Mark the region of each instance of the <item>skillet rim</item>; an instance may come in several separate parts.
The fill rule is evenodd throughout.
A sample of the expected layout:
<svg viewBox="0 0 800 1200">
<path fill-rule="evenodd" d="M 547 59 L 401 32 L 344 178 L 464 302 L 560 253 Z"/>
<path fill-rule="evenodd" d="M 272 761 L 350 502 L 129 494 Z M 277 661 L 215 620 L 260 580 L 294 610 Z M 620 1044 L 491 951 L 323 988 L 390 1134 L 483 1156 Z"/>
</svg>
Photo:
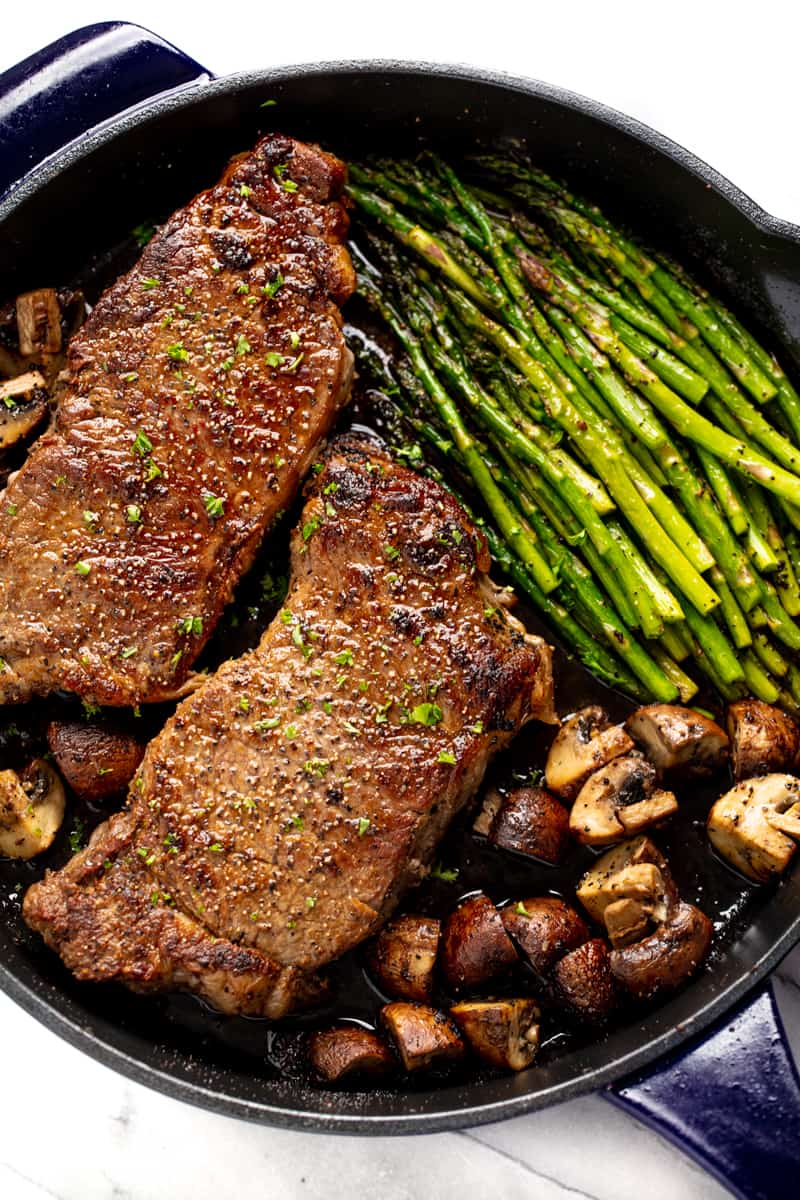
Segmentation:
<svg viewBox="0 0 800 1200">
<path fill-rule="evenodd" d="M 72 1045 L 118 1073 L 172 1097 L 223 1114 L 284 1128 L 371 1135 L 432 1133 L 485 1124 L 540 1109 L 595 1090 L 635 1072 L 675 1051 L 724 1015 L 768 974 L 800 939 L 800 911 L 762 954 L 744 954 L 755 961 L 735 967 L 734 980 L 674 1027 L 655 1034 L 636 1048 L 545 1089 L 463 1105 L 463 1087 L 400 1095 L 419 1110 L 402 1114 L 314 1111 L 284 1103 L 258 1102 L 217 1090 L 153 1066 L 64 1013 L 0 962 L 0 988 L 31 1016 Z M 108 120 L 53 154 L 16 184 L 0 204 L 0 224 L 65 169 L 137 125 L 205 99 L 239 90 L 311 77 L 351 75 L 449 79 L 522 94 L 534 100 L 544 100 L 593 119 L 632 138 L 706 184 L 761 233 L 800 247 L 800 226 L 770 214 L 724 176 L 671 139 L 615 109 L 558 86 L 506 73 L 464 65 L 376 59 L 308 63 L 242 72 L 186 85 L 141 103 Z M 511 1076 L 465 1087 L 469 1090 L 510 1090 Z M 426 1096 L 434 1096 L 438 1111 L 429 1112 L 419 1107 Z M 599 1041 L 588 1049 L 589 1056 L 603 1055 L 607 1043 Z M 117 1026 L 121 1038 L 141 1037 Z M 777 903 L 774 896 L 766 902 L 768 910 Z M 618 1034 L 635 1029 L 633 1022 Z M 691 987 L 678 996 L 691 996 Z"/>
</svg>

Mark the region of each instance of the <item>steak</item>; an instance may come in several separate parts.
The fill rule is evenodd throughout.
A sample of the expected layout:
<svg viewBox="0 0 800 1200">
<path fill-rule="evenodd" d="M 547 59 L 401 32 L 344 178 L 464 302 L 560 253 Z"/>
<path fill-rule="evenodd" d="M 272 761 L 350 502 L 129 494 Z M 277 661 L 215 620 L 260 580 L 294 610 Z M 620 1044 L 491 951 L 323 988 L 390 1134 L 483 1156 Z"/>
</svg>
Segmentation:
<svg viewBox="0 0 800 1200">
<path fill-rule="evenodd" d="M 0 703 L 17 702 L 60 689 L 104 705 L 132 705 L 176 695 L 272 521 L 292 500 L 320 443 L 348 395 L 353 359 L 343 340 L 339 308 L 355 287 L 352 267 L 344 245 L 348 216 L 338 201 L 345 178 L 343 163 L 316 148 L 275 134 L 229 164 L 219 183 L 176 213 L 152 238 L 136 266 L 105 293 L 71 343 L 52 428 L 36 442 L 28 459 L 0 499 Z"/>
<path fill-rule="evenodd" d="M 82 980 L 119 980 L 137 989 L 183 987 L 197 992 L 223 1011 L 277 1016 L 320 995 L 314 972 L 378 929 L 406 889 L 426 875 L 438 842 L 454 815 L 477 790 L 489 761 L 530 718 L 553 719 L 550 649 L 507 614 L 501 594 L 485 574 L 491 565 L 485 542 L 450 493 L 393 461 L 379 444 L 353 433 L 335 439 L 312 483 L 300 527 L 293 532 L 290 590 L 284 607 L 253 652 L 225 664 L 180 706 L 148 748 L 130 792 L 129 808 L 97 829 L 85 851 L 27 891 L 23 914 Z"/>
</svg>

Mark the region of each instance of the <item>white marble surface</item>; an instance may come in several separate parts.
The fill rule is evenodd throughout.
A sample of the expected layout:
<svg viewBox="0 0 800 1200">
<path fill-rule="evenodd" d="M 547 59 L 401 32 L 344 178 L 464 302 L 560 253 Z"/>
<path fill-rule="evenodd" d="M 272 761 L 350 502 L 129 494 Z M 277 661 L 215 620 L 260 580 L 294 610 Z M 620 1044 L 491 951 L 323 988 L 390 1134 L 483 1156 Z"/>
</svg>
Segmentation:
<svg viewBox="0 0 800 1200">
<path fill-rule="evenodd" d="M 409 1139 L 342 1139 L 264 1129 L 190 1108 L 129 1083 L 65 1045 L 0 995 L 2 1054 L 0 1101 L 0 1196 L 5 1200 L 182 1200 L 263 1200 L 345 1200 L 361 1195 L 390 1200 L 483 1200 L 565 1200 L 576 1197 L 621 1200 L 716 1200 L 727 1193 L 671 1147 L 596 1096 L 474 1132 Z M 153 27 L 219 73 L 278 63 L 357 57 L 388 57 L 474 63 L 559 83 L 633 114 L 692 148 L 774 213 L 800 222 L 800 176 L 796 169 L 796 63 L 800 10 L 785 0 L 674 1 L 667 7 L 632 0 L 546 5 L 464 0 L 457 6 L 410 0 L 394 6 L 361 0 L 342 5 L 317 3 L 219 7 L 154 0 L 127 0 L 127 5 L 41 0 L 35 5 L 4 5 L 0 19 L 0 71 L 71 28 L 116 16 Z M 800 950 L 784 964 L 779 996 L 796 1053 L 800 1053 Z"/>
</svg>

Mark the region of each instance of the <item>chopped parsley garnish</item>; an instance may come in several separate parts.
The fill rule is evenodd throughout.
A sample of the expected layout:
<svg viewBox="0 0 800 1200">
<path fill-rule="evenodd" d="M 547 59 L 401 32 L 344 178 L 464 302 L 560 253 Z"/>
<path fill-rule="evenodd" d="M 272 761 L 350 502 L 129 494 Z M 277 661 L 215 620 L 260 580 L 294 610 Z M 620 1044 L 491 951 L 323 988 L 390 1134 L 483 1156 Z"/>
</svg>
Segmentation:
<svg viewBox="0 0 800 1200">
<path fill-rule="evenodd" d="M 183 655 L 183 650 L 178 650 L 172 657 L 170 661 L 170 665 L 173 672 L 177 667 Z"/>
<path fill-rule="evenodd" d="M 268 298 L 274 297 L 285 282 L 284 277 L 279 273 L 272 281 L 261 289 L 263 295 Z"/>
<path fill-rule="evenodd" d="M 88 700 L 83 699 L 82 704 L 85 718 L 89 720 L 101 714 L 101 707 Z"/>
<path fill-rule="evenodd" d="M 203 502 L 207 513 L 210 517 L 215 518 L 221 517 L 224 513 L 225 509 L 225 503 L 223 499 L 206 492 L 203 496 Z"/>
<path fill-rule="evenodd" d="M 252 189 L 248 185 L 243 183 L 239 187 L 239 195 L 245 198 L 249 197 L 252 193 Z"/>
<path fill-rule="evenodd" d="M 151 459 L 146 463 L 145 477 L 145 482 L 150 482 L 162 475 L 163 473 L 160 467 Z"/>
<path fill-rule="evenodd" d="M 440 752 L 437 758 L 437 763 L 451 765 L 455 765 L 456 759 L 452 753 L 448 751 L 440 751 Z"/>
<path fill-rule="evenodd" d="M 180 341 L 167 347 L 167 355 L 172 361 L 183 362 L 188 361 L 189 357 L 189 353 Z"/>
<path fill-rule="evenodd" d="M 304 359 L 304 353 L 301 353 L 284 367 L 285 373 L 294 373 L 298 368 Z"/>
<path fill-rule="evenodd" d="M 386 544 L 384 547 L 384 552 L 391 562 L 395 560 L 400 556 L 400 550 L 396 547 L 390 544 Z"/>
<path fill-rule="evenodd" d="M 203 631 L 203 621 L 202 617 L 196 616 L 189 616 L 179 621 L 179 630 L 186 635 L 200 635 Z"/>
<path fill-rule="evenodd" d="M 131 232 L 139 247 L 144 247 L 151 239 L 155 232 L 155 225 L 148 222 L 144 222 L 135 227 Z"/>
<path fill-rule="evenodd" d="M 285 727 L 284 733 L 285 737 L 290 740 L 294 739 L 298 735 L 298 730 L 297 726 L 293 724 L 290 724 Z"/>
<path fill-rule="evenodd" d="M 529 912 L 525 909 L 524 904 L 521 900 L 515 905 L 514 912 L 519 915 L 527 917 L 530 916 Z"/>
<path fill-rule="evenodd" d="M 251 351 L 251 346 L 245 335 L 239 335 L 235 345 L 235 355 L 238 357 L 242 357 Z"/>
<path fill-rule="evenodd" d="M 478 735 L 484 731 L 483 721 L 479 720 L 469 727 L 469 731 Z"/>
<path fill-rule="evenodd" d="M 91 565 L 80 559 L 75 565 L 75 572 L 84 577 L 89 575 L 91 571 Z"/>
<path fill-rule="evenodd" d="M 129 647 L 121 651 L 121 657 L 124 659 L 128 659 L 136 655 L 138 651 L 136 647 Z"/>
<path fill-rule="evenodd" d="M 145 290 L 150 290 L 160 287 L 161 281 L 156 278 L 147 278 L 140 281 L 140 287 Z"/>
<path fill-rule="evenodd" d="M 137 847 L 136 854 L 142 858 L 146 866 L 152 865 L 155 860 L 155 855 L 148 847 Z"/>
<path fill-rule="evenodd" d="M 275 99 L 269 99 L 261 103 L 260 108 L 266 108 L 274 106 L 278 103 Z"/>
<path fill-rule="evenodd" d="M 348 666 L 353 664 L 353 650 L 348 648 L 344 650 L 334 657 L 334 661 L 337 665 Z"/>
<path fill-rule="evenodd" d="M 322 520 L 317 516 L 313 516 L 310 520 L 303 525 L 302 532 L 303 540 L 307 542 L 310 539 L 320 526 Z"/>
<path fill-rule="evenodd" d="M 283 361 L 283 355 L 275 351 L 270 351 L 265 356 L 265 362 L 268 367 L 277 368 Z"/>
<path fill-rule="evenodd" d="M 439 723 L 442 719 L 443 714 L 441 708 L 434 703 L 426 702 L 415 706 L 410 713 L 410 722 L 417 723 L 426 726 L 433 726 Z"/>
<path fill-rule="evenodd" d="M 209 845 L 209 851 L 218 854 L 223 852 L 223 848 L 222 843 L 216 842 Z"/>
<path fill-rule="evenodd" d="M 437 862 L 430 873 L 430 877 L 436 879 L 449 883 L 455 882 L 458 878 L 459 872 L 457 868 L 445 868 L 441 862 Z"/>
<path fill-rule="evenodd" d="M 300 335 L 295 331 L 293 330 L 289 332 L 289 336 L 290 346 L 292 350 L 296 350 L 300 343 Z"/>
<path fill-rule="evenodd" d="M 290 819 L 290 823 L 296 828 L 301 829 L 304 827 L 304 819 L 301 815 L 297 814 Z"/>
<path fill-rule="evenodd" d="M 76 817 L 74 821 L 72 829 L 69 834 L 69 846 L 73 854 L 77 853 L 84 847 L 85 825 L 81 818 Z"/>
<path fill-rule="evenodd" d="M 258 732 L 272 730 L 278 727 L 280 723 L 280 717 L 273 717 L 259 720 L 260 721 L 255 722 L 253 728 Z"/>
<path fill-rule="evenodd" d="M 7 515 L 12 516 L 16 515 L 18 511 L 18 505 L 15 503 L 7 503 L 6 509 Z"/>
<path fill-rule="evenodd" d="M 358 823 L 358 836 L 363 837 L 370 827 L 371 823 L 369 819 L 364 817 L 360 817 Z"/>
<path fill-rule="evenodd" d="M 83 510 L 83 516 L 84 524 L 90 531 L 94 531 L 99 518 L 98 514 L 90 510 Z"/>
<path fill-rule="evenodd" d="M 249 712 L 250 704 L 249 700 L 245 695 L 239 698 L 238 708 L 241 712 L 245 713 Z"/>
<path fill-rule="evenodd" d="M 286 192 L 293 193 L 298 190 L 298 185 L 292 180 L 285 177 L 285 174 L 288 169 L 288 164 L 275 165 L 273 172 L 274 176 L 280 185 Z"/>
<path fill-rule="evenodd" d="M 304 765 L 304 771 L 311 776 L 316 776 L 320 778 L 324 777 L 328 770 L 330 765 L 327 759 L 315 758 L 307 761 Z"/>
<path fill-rule="evenodd" d="M 132 446 L 132 452 L 143 458 L 147 457 L 152 453 L 153 445 L 151 441 L 143 431 L 139 430 L 134 439 Z"/>
<path fill-rule="evenodd" d="M 317 902 L 317 898 L 313 896 L 306 897 L 306 907 L 310 910 L 314 908 Z"/>
<path fill-rule="evenodd" d="M 139 376 L 138 372 L 132 371 L 124 374 L 120 377 L 123 382 L 134 382 L 138 380 Z"/>
</svg>

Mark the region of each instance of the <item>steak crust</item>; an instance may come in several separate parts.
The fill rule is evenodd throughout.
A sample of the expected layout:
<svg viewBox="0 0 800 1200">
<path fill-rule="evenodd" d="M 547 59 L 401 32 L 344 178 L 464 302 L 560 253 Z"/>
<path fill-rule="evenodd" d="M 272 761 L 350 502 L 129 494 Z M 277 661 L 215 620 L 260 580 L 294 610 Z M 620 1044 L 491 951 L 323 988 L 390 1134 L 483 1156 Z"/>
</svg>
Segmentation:
<svg viewBox="0 0 800 1200">
<path fill-rule="evenodd" d="M 87 850 L 27 892 L 24 916 L 82 979 L 118 979 L 134 987 L 187 987 L 226 1010 L 277 1016 L 315 997 L 313 973 L 375 931 L 392 911 L 404 891 L 426 874 L 439 840 L 456 811 L 475 793 L 489 761 L 531 718 L 553 719 L 550 649 L 507 614 L 501 594 L 486 576 L 490 561 L 484 540 L 448 491 L 396 463 L 374 442 L 353 434 L 335 439 L 311 485 L 301 524 L 293 534 L 291 585 L 285 606 L 254 651 L 227 663 L 181 705 L 149 747 L 131 790 L 128 810 L 97 829 Z"/>
<path fill-rule="evenodd" d="M 320 443 L 348 395 L 353 359 L 343 340 L 339 308 L 355 287 L 352 267 L 343 243 L 348 217 L 338 200 L 344 183 L 344 165 L 318 148 L 272 134 L 229 164 L 219 183 L 176 213 L 153 237 L 135 267 L 104 294 L 71 344 L 53 423 L 0 499 L 0 703 L 16 702 L 60 689 L 104 705 L 132 705 L 177 694 L 271 522 L 292 500 Z"/>
</svg>

